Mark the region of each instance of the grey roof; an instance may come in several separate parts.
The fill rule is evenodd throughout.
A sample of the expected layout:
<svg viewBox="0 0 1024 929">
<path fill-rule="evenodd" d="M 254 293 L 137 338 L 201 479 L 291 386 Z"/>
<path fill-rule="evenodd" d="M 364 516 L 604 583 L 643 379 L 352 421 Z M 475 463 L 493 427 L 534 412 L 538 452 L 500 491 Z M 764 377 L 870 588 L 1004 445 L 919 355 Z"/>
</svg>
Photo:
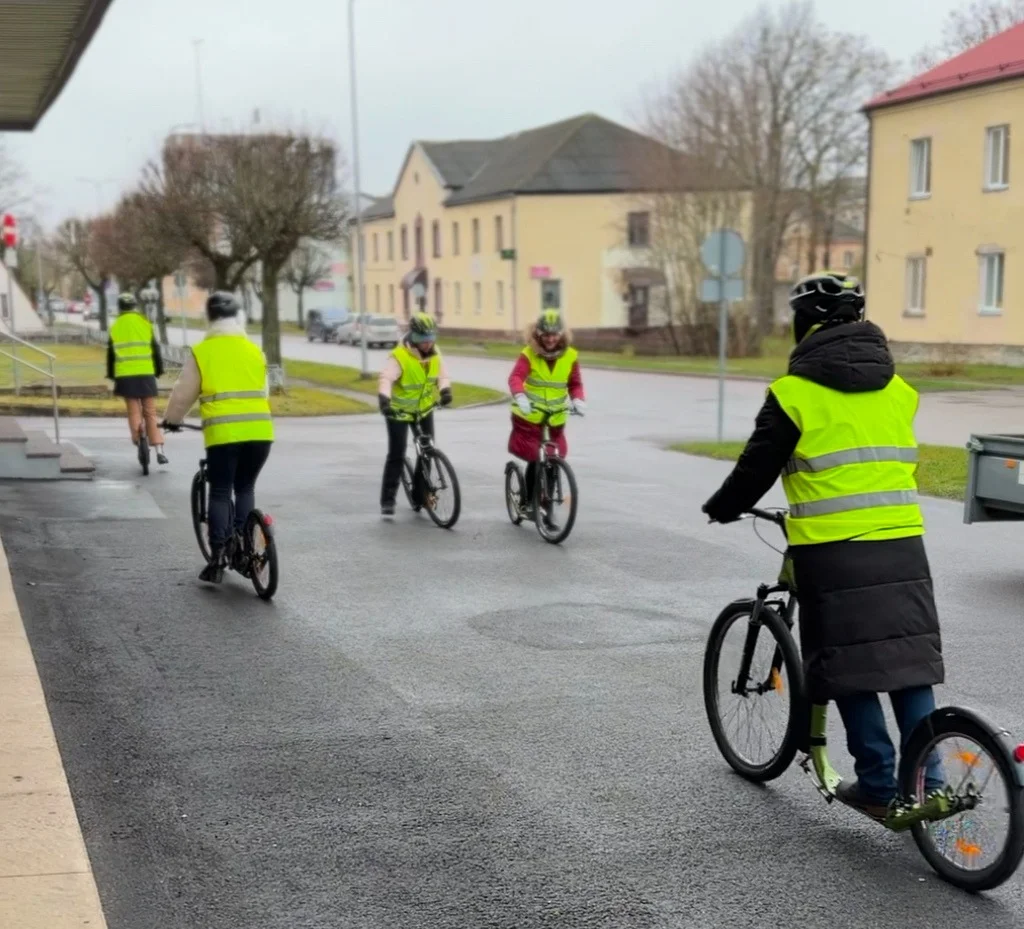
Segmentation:
<svg viewBox="0 0 1024 929">
<path fill-rule="evenodd" d="M 440 174 L 446 187 L 459 188 L 465 185 L 480 169 L 501 143 L 497 140 L 462 140 L 464 141 L 432 142 L 420 141 L 420 145 L 429 159 Z"/>
<path fill-rule="evenodd" d="M 838 219 L 833 222 L 832 237 L 832 241 L 840 241 L 859 240 L 864 238 L 864 231 L 850 224 Z"/>
<path fill-rule="evenodd" d="M 361 218 L 366 221 L 391 217 L 395 216 L 394 205 L 394 200 L 392 196 L 386 196 L 373 198 L 373 202 L 363 210 Z"/>
<path fill-rule="evenodd" d="M 475 174 L 446 200 L 446 204 L 454 205 L 518 194 L 535 194 L 637 191 L 656 187 L 650 166 L 659 165 L 658 172 L 669 166 L 675 175 L 682 166 L 683 157 L 655 140 L 594 114 L 585 114 L 571 119 L 508 136 L 493 143 L 487 159 Z"/>
</svg>

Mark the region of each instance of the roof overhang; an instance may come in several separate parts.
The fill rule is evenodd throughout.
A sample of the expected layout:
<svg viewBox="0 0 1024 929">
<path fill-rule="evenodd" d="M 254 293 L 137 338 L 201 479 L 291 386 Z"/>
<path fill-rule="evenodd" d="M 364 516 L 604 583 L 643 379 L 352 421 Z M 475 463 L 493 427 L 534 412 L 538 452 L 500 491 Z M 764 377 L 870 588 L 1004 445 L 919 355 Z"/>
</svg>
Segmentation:
<svg viewBox="0 0 1024 929">
<path fill-rule="evenodd" d="M 113 0 L 0 0 L 0 131 L 32 131 L 61 93 L 100 25 Z"/>
</svg>

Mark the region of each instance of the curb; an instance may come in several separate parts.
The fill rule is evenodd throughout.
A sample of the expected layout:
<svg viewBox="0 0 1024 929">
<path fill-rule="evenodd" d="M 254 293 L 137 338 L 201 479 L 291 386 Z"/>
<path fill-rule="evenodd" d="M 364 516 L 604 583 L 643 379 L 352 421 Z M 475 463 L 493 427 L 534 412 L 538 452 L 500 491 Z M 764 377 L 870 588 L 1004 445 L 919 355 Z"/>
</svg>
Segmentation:
<svg viewBox="0 0 1024 929">
<path fill-rule="evenodd" d="M 0 539 L 0 925 L 20 929 L 47 929 L 87 925 L 94 929 L 105 929 L 106 923 L 80 825 L 70 791 L 39 676 L 17 602 L 5 552 Z"/>
</svg>

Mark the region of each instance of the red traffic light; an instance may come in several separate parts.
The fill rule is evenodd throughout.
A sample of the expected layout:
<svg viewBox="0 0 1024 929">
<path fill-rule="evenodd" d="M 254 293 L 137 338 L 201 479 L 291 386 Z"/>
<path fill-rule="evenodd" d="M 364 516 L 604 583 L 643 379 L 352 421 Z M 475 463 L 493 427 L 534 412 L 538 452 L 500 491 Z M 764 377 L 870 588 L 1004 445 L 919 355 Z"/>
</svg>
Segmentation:
<svg viewBox="0 0 1024 929">
<path fill-rule="evenodd" d="M 14 248 L 17 244 L 17 234 L 15 230 L 9 227 L 4 227 L 3 236 L 3 243 L 6 248 Z"/>
<path fill-rule="evenodd" d="M 13 214 L 9 213 L 5 213 L 3 216 L 2 224 L 5 229 L 10 228 L 16 228 L 17 222 Z"/>
</svg>

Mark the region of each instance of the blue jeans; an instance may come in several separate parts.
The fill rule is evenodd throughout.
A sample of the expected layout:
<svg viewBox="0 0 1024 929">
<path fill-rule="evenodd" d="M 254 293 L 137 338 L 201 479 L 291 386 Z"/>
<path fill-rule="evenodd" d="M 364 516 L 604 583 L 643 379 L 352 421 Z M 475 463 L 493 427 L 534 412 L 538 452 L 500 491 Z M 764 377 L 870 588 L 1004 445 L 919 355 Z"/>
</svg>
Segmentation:
<svg viewBox="0 0 1024 929">
<path fill-rule="evenodd" d="M 863 793 L 886 804 L 897 794 L 896 765 L 896 754 L 888 733 L 879 696 L 873 692 L 836 699 L 836 703 L 846 730 L 848 748 L 855 761 L 854 770 Z M 889 695 L 900 732 L 902 754 L 916 725 L 936 708 L 932 687 L 924 686 L 893 692 Z M 937 754 L 933 753 L 927 762 L 925 790 L 939 789 L 945 784 Z"/>
</svg>

